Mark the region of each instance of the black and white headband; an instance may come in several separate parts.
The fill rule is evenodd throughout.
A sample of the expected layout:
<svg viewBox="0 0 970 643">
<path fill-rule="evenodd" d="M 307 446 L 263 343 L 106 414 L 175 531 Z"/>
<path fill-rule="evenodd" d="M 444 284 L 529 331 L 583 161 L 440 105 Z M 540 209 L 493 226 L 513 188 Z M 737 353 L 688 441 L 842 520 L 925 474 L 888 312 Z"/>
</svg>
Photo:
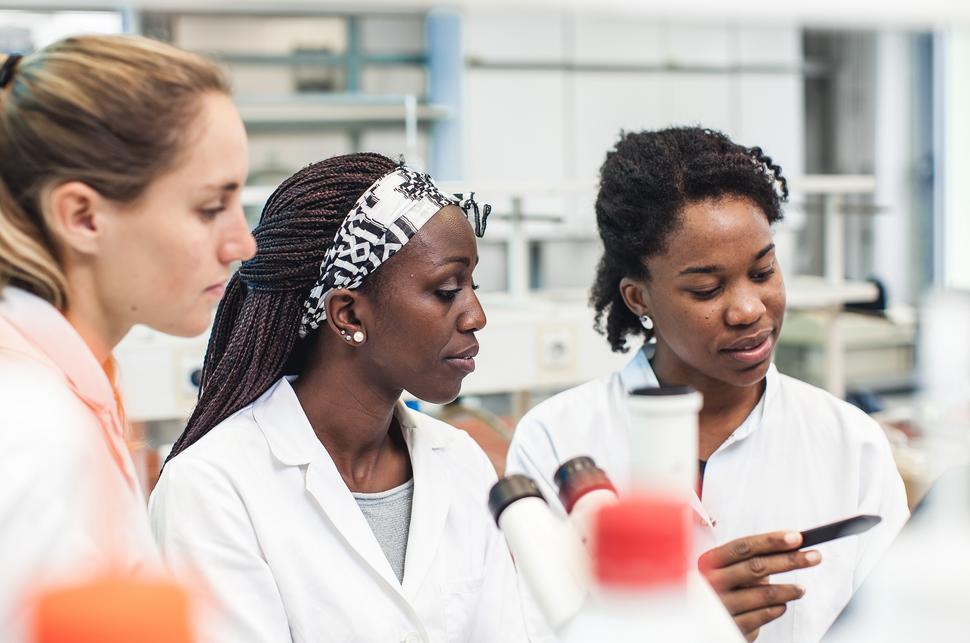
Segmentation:
<svg viewBox="0 0 970 643">
<path fill-rule="evenodd" d="M 304 311 L 298 334 L 303 337 L 320 326 L 326 319 L 326 298 L 332 291 L 343 288 L 356 289 L 363 283 L 364 279 L 403 247 L 434 214 L 447 205 L 455 205 L 474 217 L 475 232 L 478 237 L 483 236 L 490 205 L 479 206 L 474 200 L 474 192 L 463 202 L 461 193 L 454 196 L 446 195 L 437 188 L 430 176 L 402 165 L 375 182 L 362 194 L 340 226 L 320 266 L 320 275 L 304 304 Z"/>
</svg>

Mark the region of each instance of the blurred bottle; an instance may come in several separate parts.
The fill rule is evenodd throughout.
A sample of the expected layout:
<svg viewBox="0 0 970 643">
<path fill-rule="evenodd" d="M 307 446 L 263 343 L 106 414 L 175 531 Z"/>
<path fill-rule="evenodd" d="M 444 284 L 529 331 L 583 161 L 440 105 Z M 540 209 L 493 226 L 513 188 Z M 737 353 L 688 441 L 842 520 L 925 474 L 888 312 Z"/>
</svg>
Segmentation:
<svg viewBox="0 0 970 643">
<path fill-rule="evenodd" d="M 668 499 L 635 496 L 609 506 L 602 507 L 594 519 L 594 586 L 588 603 L 563 632 L 562 643 L 587 643 L 591 641 L 609 641 L 613 643 L 660 641 L 667 643 L 695 643 L 704 639 L 688 599 L 687 578 L 687 559 L 690 546 L 685 516 L 689 509 L 686 504 Z"/>
<path fill-rule="evenodd" d="M 925 445 L 931 471 L 942 473 L 884 558 L 874 569 L 860 590 L 824 639 L 825 643 L 845 643 L 867 640 L 889 643 L 923 641 L 946 643 L 967 640 L 970 629 L 970 594 L 966 590 L 966 580 L 970 571 L 970 442 L 970 298 L 953 293 L 938 293 L 926 299 L 921 313 L 919 357 L 922 390 L 920 420 L 925 432 Z"/>
<path fill-rule="evenodd" d="M 553 631 L 559 631 L 579 610 L 585 600 L 589 588 L 588 559 L 578 532 L 569 524 L 561 520 L 549 507 L 533 479 L 520 475 L 512 475 L 499 480 L 492 488 L 489 495 L 489 507 L 508 544 L 519 574 L 524 580 L 533 599 Z"/>
<path fill-rule="evenodd" d="M 47 591 L 35 601 L 31 643 L 191 643 L 194 639 L 191 632 L 188 597 L 182 589 L 173 583 L 164 581 L 134 580 L 119 577 L 107 576 L 100 579 Z"/>
<path fill-rule="evenodd" d="M 698 450 L 698 414 L 702 406 L 702 395 L 688 387 L 639 388 L 627 396 L 627 409 L 630 421 L 631 459 L 631 484 L 636 489 L 648 490 L 652 493 L 669 492 L 681 497 L 689 497 L 697 482 Z"/>
</svg>

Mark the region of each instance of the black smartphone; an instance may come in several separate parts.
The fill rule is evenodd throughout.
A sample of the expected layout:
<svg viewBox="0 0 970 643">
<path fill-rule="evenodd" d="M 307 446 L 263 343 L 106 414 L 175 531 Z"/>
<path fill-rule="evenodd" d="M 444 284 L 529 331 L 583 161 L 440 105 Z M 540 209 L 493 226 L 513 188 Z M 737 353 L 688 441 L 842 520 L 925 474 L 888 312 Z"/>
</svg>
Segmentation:
<svg viewBox="0 0 970 643">
<path fill-rule="evenodd" d="M 881 522 L 881 517 L 873 515 L 867 515 L 863 514 L 800 532 L 804 540 L 798 549 L 810 547 L 842 537 L 863 533 Z"/>
</svg>

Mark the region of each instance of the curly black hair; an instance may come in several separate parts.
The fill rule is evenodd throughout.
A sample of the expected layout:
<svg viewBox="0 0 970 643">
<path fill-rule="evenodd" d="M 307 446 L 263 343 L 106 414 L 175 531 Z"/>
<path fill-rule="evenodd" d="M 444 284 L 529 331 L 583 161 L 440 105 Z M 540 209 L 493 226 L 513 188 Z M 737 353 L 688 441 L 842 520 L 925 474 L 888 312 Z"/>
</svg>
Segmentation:
<svg viewBox="0 0 970 643">
<path fill-rule="evenodd" d="M 608 152 L 600 171 L 600 186 L 595 206 L 598 229 L 604 248 L 590 296 L 590 304 L 595 308 L 595 329 L 606 336 L 614 352 L 626 352 L 628 335 L 641 335 L 649 339 L 653 331 L 646 331 L 622 299 L 619 286 L 624 277 L 643 279 L 650 278 L 644 260 L 663 252 L 672 233 L 677 229 L 684 207 L 699 201 L 731 196 L 749 199 L 763 211 L 771 225 L 782 218 L 781 204 L 788 199 L 788 186 L 780 167 L 758 147 L 745 147 L 734 142 L 721 132 L 697 127 L 679 127 L 653 131 L 622 133 L 614 148 Z"/>
</svg>

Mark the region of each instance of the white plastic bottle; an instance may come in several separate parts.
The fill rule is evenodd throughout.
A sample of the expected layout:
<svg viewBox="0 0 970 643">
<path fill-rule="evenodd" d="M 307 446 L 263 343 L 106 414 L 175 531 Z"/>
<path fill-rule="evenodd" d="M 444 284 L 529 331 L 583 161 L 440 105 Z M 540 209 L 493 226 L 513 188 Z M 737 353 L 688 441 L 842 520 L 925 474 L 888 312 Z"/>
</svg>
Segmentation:
<svg viewBox="0 0 970 643">
<path fill-rule="evenodd" d="M 492 488 L 489 495 L 489 507 L 508 544 L 519 574 L 525 582 L 533 599 L 552 630 L 558 632 L 580 609 L 587 597 L 589 586 L 588 556 L 578 533 L 573 527 L 559 518 L 549 507 L 535 482 L 525 475 L 512 475 L 499 480 Z"/>
<path fill-rule="evenodd" d="M 673 493 L 681 497 L 687 497 L 696 486 L 698 459 L 698 414 L 702 406 L 702 395 L 688 387 L 639 388 L 627 396 L 627 408 L 630 425 L 631 455 L 631 483 L 634 488 L 659 492 Z"/>
<path fill-rule="evenodd" d="M 587 643 L 598 641 L 617 643 L 635 642 L 694 643 L 703 640 L 701 630 L 689 604 L 687 578 L 690 543 L 686 504 L 668 499 L 634 496 L 600 509 L 595 518 L 594 586 L 589 600 L 584 608 L 563 631 L 562 643 Z"/>
</svg>

